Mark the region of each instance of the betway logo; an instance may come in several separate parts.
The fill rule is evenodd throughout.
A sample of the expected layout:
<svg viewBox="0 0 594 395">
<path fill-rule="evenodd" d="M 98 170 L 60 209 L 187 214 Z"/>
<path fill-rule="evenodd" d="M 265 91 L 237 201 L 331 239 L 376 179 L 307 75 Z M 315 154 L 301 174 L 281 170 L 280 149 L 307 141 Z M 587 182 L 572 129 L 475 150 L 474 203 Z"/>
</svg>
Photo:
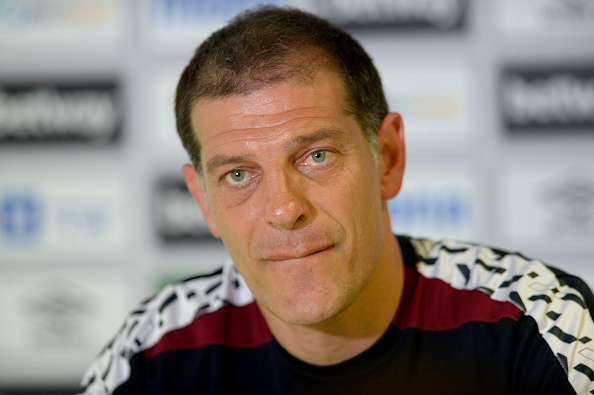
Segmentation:
<svg viewBox="0 0 594 395">
<path fill-rule="evenodd" d="M 575 127 L 589 127 L 594 126 L 594 68 L 587 70 L 539 72 L 521 71 L 509 71 L 503 74 L 501 88 L 501 103 L 504 119 L 510 130 L 526 128 L 549 128 L 562 126 Z"/>
<path fill-rule="evenodd" d="M 442 30 L 455 29 L 461 27 L 467 4 L 465 0 L 352 0 L 348 1 L 340 0 L 326 0 L 318 2 L 320 14 L 330 19 L 335 23 L 340 25 L 363 26 L 367 27 L 380 26 L 403 27 L 417 27 L 434 28 Z"/>
<path fill-rule="evenodd" d="M 61 87 L 57 86 L 47 87 L 42 86 L 20 88 L 0 89 L 0 141 L 28 141 L 79 140 L 102 143 L 114 141 L 118 135 L 121 124 L 121 113 L 119 106 L 118 94 L 114 85 L 96 87 Z"/>
</svg>

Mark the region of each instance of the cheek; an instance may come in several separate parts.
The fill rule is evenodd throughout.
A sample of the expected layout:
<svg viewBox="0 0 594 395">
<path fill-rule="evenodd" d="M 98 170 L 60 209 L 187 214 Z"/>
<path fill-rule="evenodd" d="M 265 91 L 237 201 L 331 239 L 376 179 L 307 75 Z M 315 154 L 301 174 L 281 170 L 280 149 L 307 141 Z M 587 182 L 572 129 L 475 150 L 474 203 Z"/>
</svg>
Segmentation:
<svg viewBox="0 0 594 395">
<path fill-rule="evenodd" d="M 360 206 L 371 214 L 375 208 L 377 203 L 381 202 L 379 182 L 375 168 L 362 166 L 344 177 L 345 181 L 345 185 L 342 186 L 342 190 L 347 191 L 343 194 L 351 206 Z"/>
<path fill-rule="evenodd" d="M 368 242 L 367 240 L 374 238 L 374 233 L 379 231 L 382 218 L 382 203 L 379 182 L 373 169 L 369 169 L 367 172 L 363 171 L 352 175 L 350 179 L 351 183 L 342 187 L 345 192 L 341 193 L 341 204 L 344 206 L 345 214 L 351 222 L 350 226 L 357 235 L 357 241 L 364 244 Z"/>
<path fill-rule="evenodd" d="M 367 242 L 369 235 L 370 228 L 376 224 L 375 213 L 377 209 L 375 203 L 370 200 L 376 198 L 371 185 L 358 175 L 347 174 L 343 178 L 346 182 L 337 183 L 331 187 L 322 187 L 323 192 L 318 195 L 318 199 L 324 199 L 318 201 L 320 211 L 324 211 L 330 218 L 329 221 L 337 224 L 345 232 L 348 248 L 359 248 L 364 246 Z M 323 219 L 323 214 L 321 213 L 320 219 Z"/>
<path fill-rule="evenodd" d="M 249 248 L 250 242 L 258 221 L 262 221 L 262 215 L 257 212 L 251 204 L 243 204 L 240 206 L 233 206 L 223 205 L 219 203 L 213 209 L 213 218 L 219 230 L 223 242 L 230 255 L 234 258 L 239 259 L 240 257 L 244 259 L 249 256 Z"/>
<path fill-rule="evenodd" d="M 245 228 L 245 222 L 248 220 L 242 214 L 240 210 L 234 210 L 218 205 L 212 208 L 213 219 L 217 226 L 221 234 L 221 238 L 225 244 L 233 244 L 242 239 L 242 232 Z"/>
</svg>

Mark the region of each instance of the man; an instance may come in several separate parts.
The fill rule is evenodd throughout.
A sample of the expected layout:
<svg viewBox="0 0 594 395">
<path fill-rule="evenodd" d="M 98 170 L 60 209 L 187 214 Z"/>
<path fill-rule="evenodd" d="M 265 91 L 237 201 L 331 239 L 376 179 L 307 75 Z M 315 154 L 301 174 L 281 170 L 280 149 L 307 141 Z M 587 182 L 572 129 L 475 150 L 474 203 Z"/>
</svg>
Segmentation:
<svg viewBox="0 0 594 395">
<path fill-rule="evenodd" d="M 379 77 L 368 55 L 350 36 L 321 19 L 296 10 L 263 8 L 240 16 L 201 44 L 180 78 L 176 100 L 177 129 L 194 164 L 182 167 L 187 186 L 199 205 L 213 235 L 222 239 L 232 259 L 216 273 L 189 278 L 169 287 L 131 313 L 120 332 L 98 358 L 83 380 L 87 393 L 322 393 L 456 393 L 548 393 L 561 394 L 594 392 L 594 325 L 588 307 L 593 295 L 580 280 L 522 256 L 480 246 L 451 242 L 439 242 L 392 236 L 386 201 L 399 193 L 405 165 L 403 126 L 400 115 L 388 112 Z"/>
</svg>

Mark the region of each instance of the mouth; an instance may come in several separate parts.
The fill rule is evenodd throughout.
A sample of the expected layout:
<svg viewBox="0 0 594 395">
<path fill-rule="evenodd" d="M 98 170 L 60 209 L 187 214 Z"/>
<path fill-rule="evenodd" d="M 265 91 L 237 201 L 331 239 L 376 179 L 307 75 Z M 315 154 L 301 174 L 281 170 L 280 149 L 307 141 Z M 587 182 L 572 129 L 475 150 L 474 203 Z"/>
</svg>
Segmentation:
<svg viewBox="0 0 594 395">
<path fill-rule="evenodd" d="M 300 252 L 295 250 L 289 251 L 276 251 L 273 253 L 265 255 L 263 260 L 271 262 L 284 261 L 291 261 L 303 259 L 312 257 L 322 253 L 332 248 L 332 245 L 323 245 L 325 246 L 320 246 Z"/>
</svg>

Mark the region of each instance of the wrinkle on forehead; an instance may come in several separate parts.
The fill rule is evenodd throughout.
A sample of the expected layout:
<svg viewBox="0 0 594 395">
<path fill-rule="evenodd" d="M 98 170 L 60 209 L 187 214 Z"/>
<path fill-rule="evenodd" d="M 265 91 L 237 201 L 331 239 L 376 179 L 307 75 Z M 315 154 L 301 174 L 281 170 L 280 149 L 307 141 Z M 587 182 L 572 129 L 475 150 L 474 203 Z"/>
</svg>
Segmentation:
<svg viewBox="0 0 594 395">
<path fill-rule="evenodd" d="M 196 122 L 195 129 L 199 132 L 203 148 L 208 151 L 221 145 L 217 142 L 228 142 L 256 144 L 260 142 L 274 142 L 280 140 L 298 124 L 300 129 L 317 124 L 324 124 L 325 128 L 336 127 L 335 110 L 330 107 L 322 106 L 310 106 L 290 109 L 279 112 L 264 114 L 245 113 L 235 108 L 222 119 L 210 116 L 200 116 L 204 114 L 212 114 L 211 106 L 207 105 L 196 109 Z M 216 111 L 216 104 L 213 104 L 213 110 Z"/>
<path fill-rule="evenodd" d="M 235 129 L 223 130 L 204 139 L 204 143 L 209 143 L 218 138 L 225 138 L 228 134 L 234 135 L 234 140 L 238 142 L 245 140 L 251 140 L 255 142 L 260 141 L 269 141 L 282 140 L 283 136 L 291 129 L 292 123 L 297 122 L 303 125 L 314 123 L 316 120 L 331 119 L 327 116 L 320 115 L 318 116 L 307 115 L 309 116 L 295 116 L 288 119 L 285 115 L 280 113 L 276 119 L 263 120 L 261 116 L 251 115 L 239 118 L 236 124 L 247 125 Z M 255 118 L 258 120 L 259 126 L 247 126 L 249 120 Z M 239 120 L 239 119 L 245 119 L 245 124 Z"/>
<path fill-rule="evenodd" d="M 257 125 L 262 128 L 278 126 L 294 119 L 307 118 L 321 118 L 336 115 L 336 110 L 322 100 L 314 105 L 297 107 L 286 102 L 286 98 L 282 98 L 262 104 L 251 98 L 247 100 L 240 96 L 233 96 L 226 99 L 202 101 L 195 105 L 192 112 L 195 130 L 216 130 L 225 129 L 227 124 L 232 128 L 237 125 L 241 125 L 241 129 L 250 129 L 244 125 Z M 228 108 L 223 119 L 217 119 L 208 115 L 220 110 L 223 106 Z M 300 111 L 308 114 L 304 116 L 299 116 Z"/>
<path fill-rule="evenodd" d="M 319 71 L 312 80 L 307 83 L 297 80 L 291 80 L 278 84 L 273 85 L 245 94 L 238 94 L 215 98 L 201 98 L 193 105 L 192 114 L 192 122 L 199 124 L 203 121 L 199 115 L 214 108 L 221 106 L 227 107 L 227 113 L 230 119 L 241 116 L 245 121 L 250 116 L 262 116 L 285 113 L 289 111 L 301 109 L 305 110 L 311 107 L 335 111 L 335 104 L 337 100 L 340 108 L 344 108 L 344 84 L 336 74 L 329 71 Z M 331 97 L 336 100 L 332 103 L 326 101 Z M 310 107 L 306 107 L 306 102 L 310 102 Z"/>
</svg>

